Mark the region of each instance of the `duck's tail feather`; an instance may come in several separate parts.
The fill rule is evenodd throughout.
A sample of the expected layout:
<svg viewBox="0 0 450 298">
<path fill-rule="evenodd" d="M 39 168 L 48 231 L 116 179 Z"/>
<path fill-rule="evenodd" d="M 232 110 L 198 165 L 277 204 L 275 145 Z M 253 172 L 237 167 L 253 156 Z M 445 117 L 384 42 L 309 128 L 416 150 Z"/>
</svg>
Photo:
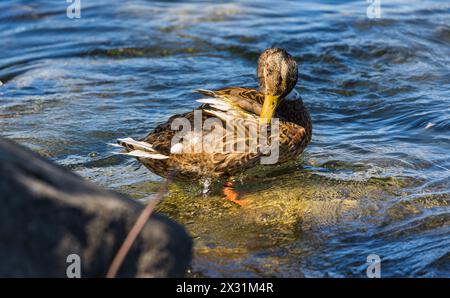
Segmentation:
<svg viewBox="0 0 450 298">
<path fill-rule="evenodd" d="M 166 159 L 170 157 L 160 153 L 152 147 L 152 145 L 148 143 L 140 141 L 137 141 L 131 138 L 126 138 L 122 139 L 118 139 L 117 142 L 118 145 L 113 145 L 122 147 L 127 151 L 123 152 L 117 152 L 117 154 L 121 154 L 126 155 L 142 158 L 159 159 Z"/>
</svg>

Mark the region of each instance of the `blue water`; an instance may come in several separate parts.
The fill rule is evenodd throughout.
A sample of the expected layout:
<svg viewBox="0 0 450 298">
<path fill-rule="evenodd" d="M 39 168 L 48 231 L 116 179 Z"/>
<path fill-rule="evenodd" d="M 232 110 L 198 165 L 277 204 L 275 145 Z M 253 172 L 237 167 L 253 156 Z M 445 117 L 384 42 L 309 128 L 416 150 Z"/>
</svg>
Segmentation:
<svg viewBox="0 0 450 298">
<path fill-rule="evenodd" d="M 368 19 L 366 1 L 258 1 L 207 2 L 203 1 L 122 1 L 114 0 L 82 1 L 81 18 L 72 20 L 66 16 L 66 0 L 30 1 L 9 0 L 0 2 L 0 103 L 0 133 L 103 186 L 133 195 L 146 193 L 144 184 L 161 180 L 133 160 L 112 155 L 107 144 L 124 135 L 139 138 L 173 114 L 187 111 L 197 106 L 192 89 L 238 85 L 256 87 L 255 64 L 260 52 L 269 46 L 279 46 L 288 50 L 299 63 L 299 82 L 297 87 L 312 115 L 314 126 L 313 141 L 295 169 L 280 173 L 276 179 L 262 180 L 276 191 L 269 194 L 277 202 L 286 196 L 285 210 L 290 210 L 300 202 L 309 208 L 320 205 L 321 211 L 298 213 L 296 228 L 289 229 L 289 240 L 277 242 L 267 233 L 255 245 L 251 221 L 233 225 L 233 236 L 217 235 L 217 230 L 189 228 L 197 240 L 192 272 L 207 276 L 365 276 L 366 256 L 374 252 L 381 256 L 383 276 L 450 276 L 450 3 L 446 1 L 381 1 L 381 19 Z M 193 218 L 172 215 L 189 226 L 190 221 L 209 222 L 213 226 L 212 220 L 199 210 Z M 335 206 L 337 201 L 352 207 L 323 216 L 324 210 Z M 268 191 L 252 187 L 258 179 L 247 182 L 255 197 Z M 241 248 L 236 254 L 216 253 L 221 249 L 232 249 Z M 246 210 L 232 209 L 236 218 L 245 214 Z M 213 211 L 225 214 L 227 209 L 216 207 Z M 297 185 L 308 188 L 308 192 L 297 191 Z"/>
</svg>

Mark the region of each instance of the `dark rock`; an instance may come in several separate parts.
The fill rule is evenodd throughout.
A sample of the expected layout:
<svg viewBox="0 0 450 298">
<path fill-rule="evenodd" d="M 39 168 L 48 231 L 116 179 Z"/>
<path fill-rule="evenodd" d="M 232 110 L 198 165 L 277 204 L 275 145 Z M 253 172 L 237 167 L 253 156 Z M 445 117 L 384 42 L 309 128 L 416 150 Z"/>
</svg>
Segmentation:
<svg viewBox="0 0 450 298">
<path fill-rule="evenodd" d="M 66 269 L 72 263 L 67 263 L 67 255 L 78 254 L 81 260 L 81 277 L 104 277 L 112 260 L 143 207 L 141 204 L 114 192 L 103 190 L 67 170 L 48 161 L 10 141 L 0 138 L 0 277 L 66 277 Z M 175 277 L 184 275 L 191 259 L 192 241 L 184 229 L 178 224 L 161 215 L 155 214 L 147 223 L 128 254 L 119 272 L 118 277 Z"/>
</svg>

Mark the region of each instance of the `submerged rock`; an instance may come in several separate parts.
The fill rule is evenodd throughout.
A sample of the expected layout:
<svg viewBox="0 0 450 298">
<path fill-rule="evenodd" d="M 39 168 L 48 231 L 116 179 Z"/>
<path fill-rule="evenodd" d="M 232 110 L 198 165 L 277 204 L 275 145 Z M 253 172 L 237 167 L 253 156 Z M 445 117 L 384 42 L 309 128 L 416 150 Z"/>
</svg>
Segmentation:
<svg viewBox="0 0 450 298">
<path fill-rule="evenodd" d="M 142 205 L 117 193 L 101 189 L 63 168 L 53 164 L 34 153 L 0 137 L 0 277 L 66 277 L 67 268 L 74 263 L 73 254 L 80 256 L 81 277 L 104 277 L 112 260 L 143 207 Z M 180 225 L 161 215 L 155 214 L 150 219 L 140 234 L 126 258 L 118 274 L 119 277 L 172 277 L 184 275 L 191 259 L 192 240 Z"/>
</svg>

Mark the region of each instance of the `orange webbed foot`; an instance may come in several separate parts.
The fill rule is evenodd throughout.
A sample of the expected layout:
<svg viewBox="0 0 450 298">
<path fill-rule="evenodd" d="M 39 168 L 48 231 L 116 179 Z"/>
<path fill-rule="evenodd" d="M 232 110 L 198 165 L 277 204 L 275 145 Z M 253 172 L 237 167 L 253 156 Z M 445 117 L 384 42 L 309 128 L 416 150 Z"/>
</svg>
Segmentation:
<svg viewBox="0 0 450 298">
<path fill-rule="evenodd" d="M 244 200 L 238 199 L 239 196 L 238 192 L 235 191 L 233 187 L 233 183 L 231 182 L 225 182 L 223 188 L 223 192 L 225 196 L 226 199 L 242 207 L 246 206 L 249 204 L 248 200 Z"/>
</svg>

